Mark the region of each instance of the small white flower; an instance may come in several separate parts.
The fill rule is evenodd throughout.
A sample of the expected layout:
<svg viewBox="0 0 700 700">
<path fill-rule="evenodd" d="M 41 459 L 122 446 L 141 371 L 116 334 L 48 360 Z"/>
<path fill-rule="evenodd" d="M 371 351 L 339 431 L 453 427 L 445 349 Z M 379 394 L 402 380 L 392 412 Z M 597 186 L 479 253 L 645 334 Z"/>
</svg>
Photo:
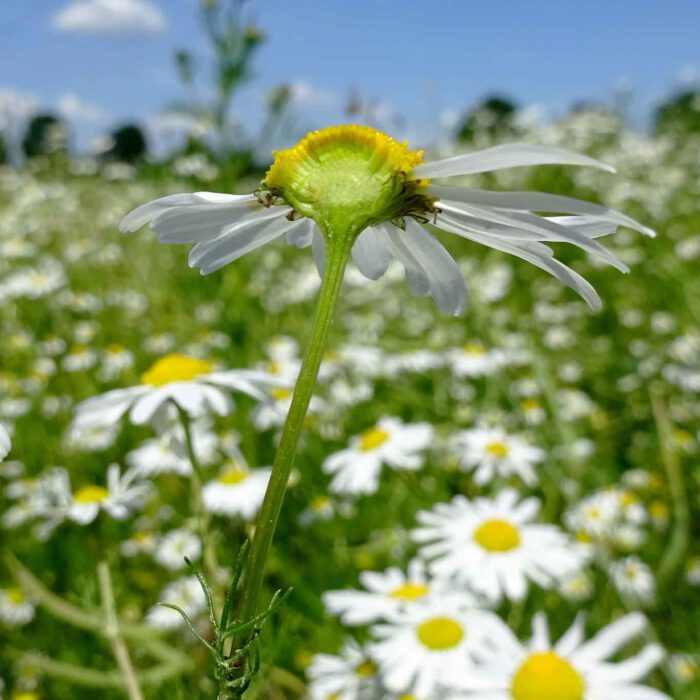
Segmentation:
<svg viewBox="0 0 700 700">
<path fill-rule="evenodd" d="M 374 493 L 378 488 L 381 469 L 383 463 L 395 470 L 416 470 L 421 468 L 424 462 L 423 452 L 429 447 L 433 437 L 433 427 L 426 423 L 404 424 L 399 418 L 389 417 L 382 417 L 375 426 L 352 438 L 349 447 L 326 458 L 322 464 L 323 471 L 334 475 L 329 488 L 333 492 L 353 495 Z"/>
<path fill-rule="evenodd" d="M 165 568 L 174 571 L 181 569 L 186 566 L 185 557 L 195 562 L 201 555 L 201 543 L 199 538 L 187 528 L 179 528 L 168 532 L 161 537 L 153 553 L 154 560 Z"/>
<path fill-rule="evenodd" d="M 490 376 L 505 364 L 506 360 L 504 353 L 498 350 L 488 350 L 479 342 L 474 341 L 468 343 L 459 349 L 451 350 L 448 354 L 453 373 L 460 377 L 473 377 Z"/>
<path fill-rule="evenodd" d="M 0 621 L 9 626 L 21 626 L 27 624 L 34 618 L 35 610 L 34 606 L 28 601 L 21 588 L 10 588 L 8 589 L 0 589 Z"/>
<path fill-rule="evenodd" d="M 6 428 L 0 423 L 0 462 L 9 454 L 11 447 L 11 439 L 9 434 Z"/>
<path fill-rule="evenodd" d="M 467 680 L 470 674 L 469 656 L 486 642 L 503 623 L 493 613 L 477 609 L 469 595 L 451 594 L 430 598 L 423 603 L 399 610 L 389 623 L 372 626 L 370 631 L 375 641 L 368 646 L 369 654 L 378 664 L 383 685 L 390 691 L 410 693 L 427 698 L 443 698 L 445 689 L 459 687 Z"/>
<path fill-rule="evenodd" d="M 545 458 L 544 451 L 527 443 L 520 435 L 508 435 L 502 428 L 479 427 L 453 434 L 452 445 L 462 467 L 467 471 L 475 470 L 474 479 L 477 484 L 485 484 L 497 477 L 508 477 L 517 474 L 528 486 L 536 483 L 537 477 L 533 468 Z"/>
<path fill-rule="evenodd" d="M 407 574 L 395 566 L 382 573 L 365 571 L 360 574 L 360 581 L 366 591 L 350 590 L 327 591 L 323 596 L 323 602 L 329 614 L 338 616 L 346 626 L 362 625 L 390 618 L 402 609 L 425 599 L 433 592 L 433 586 L 426 576 L 425 563 L 416 559 L 409 563 Z"/>
<path fill-rule="evenodd" d="M 523 645 L 505 625 L 500 628 L 500 635 L 475 651 L 476 666 L 465 679 L 463 689 L 470 692 L 467 697 L 494 700 L 671 700 L 666 694 L 648 687 L 638 684 L 663 658 L 663 651 L 657 644 L 646 645 L 637 655 L 616 664 L 607 660 L 626 644 L 643 631 L 647 620 L 640 614 L 632 614 L 619 619 L 601 630 L 589 641 L 585 641 L 584 616 L 580 615 L 570 629 L 554 645 L 550 642 L 547 618 L 539 613 L 533 620 L 533 638 Z"/>
<path fill-rule="evenodd" d="M 236 461 L 232 461 L 229 465 L 225 467 L 218 478 L 206 484 L 203 489 L 202 494 L 205 507 L 209 512 L 230 517 L 238 516 L 248 521 L 254 518 L 262 503 L 271 473 L 271 468 L 250 469 Z"/>
<path fill-rule="evenodd" d="M 113 518 L 119 520 L 125 519 L 133 509 L 137 508 L 143 501 L 149 490 L 150 484 L 146 482 L 134 483 L 137 473 L 132 470 L 127 471 L 122 477 L 119 465 L 111 464 L 107 471 L 107 488 L 97 485 L 86 485 L 76 491 L 67 512 L 67 516 L 72 520 L 80 524 L 85 525 L 93 522 L 102 509 Z"/>
<path fill-rule="evenodd" d="M 241 370 L 215 371 L 211 362 L 180 355 L 170 355 L 161 359 L 142 375 L 142 383 L 132 387 L 114 390 L 82 402 L 76 409 L 75 424 L 77 428 L 88 428 L 98 424 L 111 424 L 118 421 L 128 412 L 130 420 L 135 424 L 144 424 L 158 418 L 159 410 L 173 402 L 194 419 L 210 412 L 220 415 L 227 415 L 233 408 L 230 392 L 239 391 L 259 400 L 268 398 L 260 387 L 278 384 L 277 380 L 268 373 L 254 370 Z"/>
<path fill-rule="evenodd" d="M 375 695 L 378 689 L 378 682 L 376 676 L 376 666 L 354 640 L 347 640 L 338 655 L 320 654 L 315 654 L 306 672 L 309 678 L 309 691 L 311 700 L 368 700 Z"/>
<path fill-rule="evenodd" d="M 161 592 L 159 601 L 179 606 L 190 618 L 194 618 L 204 610 L 206 605 L 205 594 L 196 576 L 187 576 L 179 579 L 167 585 Z M 145 618 L 147 623 L 162 629 L 173 629 L 184 625 L 185 623 L 180 613 L 175 610 L 160 605 L 156 605 L 150 608 Z"/>
<path fill-rule="evenodd" d="M 570 537 L 553 525 L 534 523 L 540 508 L 539 500 L 530 498 L 520 501 L 516 490 L 504 490 L 493 499 L 479 498 L 470 501 L 459 495 L 449 503 L 438 504 L 430 511 L 419 512 L 417 519 L 421 526 L 412 533 L 413 539 L 421 544 L 420 555 L 429 560 L 431 573 L 437 578 L 465 586 L 493 601 L 498 601 L 503 596 L 513 600 L 521 600 L 526 596 L 529 580 L 545 588 L 550 588 L 580 569 L 584 560 L 583 552 Z"/>
<path fill-rule="evenodd" d="M 630 556 L 623 559 L 613 562 L 609 566 L 610 577 L 618 591 L 624 596 L 632 600 L 645 604 L 651 603 L 655 598 L 656 585 L 654 577 L 650 568 L 636 556 Z"/>
</svg>

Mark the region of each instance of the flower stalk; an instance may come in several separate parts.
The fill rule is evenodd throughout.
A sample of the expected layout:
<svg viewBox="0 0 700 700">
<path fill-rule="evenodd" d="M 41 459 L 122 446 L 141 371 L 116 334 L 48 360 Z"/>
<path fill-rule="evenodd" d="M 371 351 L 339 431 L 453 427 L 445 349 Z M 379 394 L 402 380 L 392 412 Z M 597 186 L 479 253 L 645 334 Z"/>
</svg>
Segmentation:
<svg viewBox="0 0 700 700">
<path fill-rule="evenodd" d="M 301 433 L 316 382 L 346 266 L 355 237 L 354 233 L 349 230 L 340 235 L 334 235 L 332 231 L 326 235 L 327 258 L 311 333 L 273 465 L 271 477 L 258 518 L 247 563 L 239 602 L 238 619 L 244 622 L 252 619 L 257 613 L 267 557 L 269 553 Z"/>
</svg>

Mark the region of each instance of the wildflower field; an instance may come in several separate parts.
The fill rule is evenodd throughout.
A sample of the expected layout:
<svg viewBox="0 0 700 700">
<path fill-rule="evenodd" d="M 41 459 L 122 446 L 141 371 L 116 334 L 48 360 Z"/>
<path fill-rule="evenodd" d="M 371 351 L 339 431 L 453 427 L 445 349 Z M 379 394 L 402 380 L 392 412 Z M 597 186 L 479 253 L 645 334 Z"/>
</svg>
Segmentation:
<svg viewBox="0 0 700 700">
<path fill-rule="evenodd" d="M 486 625 L 472 609 L 493 611 L 522 642 L 542 634 L 546 615 L 553 643 L 577 620 L 588 637 L 621 618 L 626 621 L 598 659 L 627 644 L 649 686 L 680 700 L 697 698 L 700 553 L 696 544 L 699 369 L 700 143 L 667 136 L 652 138 L 621 129 L 614 119 L 581 113 L 524 136 L 525 142 L 571 145 L 616 166 L 617 175 L 557 166 L 508 170 L 464 181 L 490 189 L 535 190 L 581 196 L 625 211 L 660 233 L 655 240 L 621 229 L 609 244 L 632 274 L 594 265 L 579 251 L 561 254 L 599 290 L 605 307 L 594 314 L 572 291 L 523 262 L 446 235 L 441 237 L 465 273 L 470 293 L 464 317 L 442 317 L 431 299 L 408 296 L 399 264 L 374 283 L 349 265 L 268 566 L 265 597 L 293 588 L 260 636 L 261 669 L 250 698 L 442 698 L 436 684 L 463 674 L 459 659 L 448 653 L 437 663 L 424 654 L 449 643 L 450 628 L 423 631 L 423 647 L 410 636 L 428 609 L 433 620 L 463 620 L 475 648 Z M 291 391 L 288 385 L 235 395 L 236 411 L 208 410 L 188 426 L 198 464 L 195 474 L 177 424 L 157 426 L 116 419 L 81 429 L 75 422 L 76 403 L 107 391 L 147 383 L 149 373 L 176 371 L 191 357 L 198 371 L 247 369 L 294 380 L 320 281 L 310 254 L 277 242 L 206 278 L 188 268 L 184 249 L 159 245 L 149 230 L 124 237 L 116 224 L 134 205 L 183 190 L 251 191 L 258 183 L 174 176 L 172 168 L 114 166 L 83 173 L 78 164 L 37 161 L 23 169 L 0 172 L 0 294 L 2 301 L 0 416 L 12 435 L 12 448 L 2 465 L 3 568 L 0 598 L 1 672 L 12 698 L 123 698 L 124 681 L 112 656 L 108 616 L 117 616 L 146 698 L 210 698 L 215 692 L 210 656 L 174 610 L 155 606 L 160 600 L 182 606 L 205 639 L 210 634 L 204 595 L 183 557 L 202 564 L 218 599 L 230 579 L 233 562 L 253 527 Z M 515 700 L 583 699 L 569 666 L 549 671 L 564 690 L 539 690 L 527 678 L 512 686 Z M 451 698 L 511 698 L 506 683 L 501 690 L 449 690 Z M 654 691 L 615 690 L 585 698 L 658 698 Z M 112 589 L 107 607 L 99 566 L 109 569 Z M 630 683 L 637 678 L 632 667 L 619 674 Z"/>
</svg>

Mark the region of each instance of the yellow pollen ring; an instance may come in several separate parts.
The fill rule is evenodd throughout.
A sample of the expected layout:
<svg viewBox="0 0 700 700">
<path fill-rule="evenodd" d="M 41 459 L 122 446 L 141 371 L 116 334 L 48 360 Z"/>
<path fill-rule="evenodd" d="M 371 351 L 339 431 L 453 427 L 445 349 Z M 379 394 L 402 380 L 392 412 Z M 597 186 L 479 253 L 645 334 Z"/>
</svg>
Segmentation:
<svg viewBox="0 0 700 700">
<path fill-rule="evenodd" d="M 358 677 L 363 678 L 370 678 L 376 675 L 377 671 L 377 667 L 371 660 L 367 660 L 359 664 L 355 669 L 355 673 Z"/>
<path fill-rule="evenodd" d="M 162 358 L 153 364 L 151 368 L 142 374 L 141 379 L 144 384 L 159 387 L 174 382 L 183 382 L 190 381 L 199 376 L 209 374 L 213 368 L 213 362 L 202 360 L 179 354 L 172 354 Z"/>
<path fill-rule="evenodd" d="M 530 655 L 514 675 L 511 686 L 513 700 L 584 700 L 585 694 L 585 686 L 583 678 L 569 662 L 555 653 L 550 651 Z"/>
<path fill-rule="evenodd" d="M 495 518 L 483 522 L 476 530 L 473 535 L 474 541 L 487 551 L 498 553 L 502 553 L 510 551 L 517 548 L 521 542 L 521 538 L 518 529 L 508 522 L 502 519 Z"/>
<path fill-rule="evenodd" d="M 394 172 L 410 173 L 412 169 L 423 162 L 423 151 L 410 149 L 407 142 L 399 142 L 382 132 L 367 126 L 353 125 L 340 125 L 310 132 L 294 146 L 288 149 L 273 152 L 274 160 L 265 177 L 265 185 L 270 188 L 284 190 L 297 176 L 300 169 L 305 170 L 328 157 L 339 147 L 345 148 L 365 153 L 379 167 L 387 167 Z"/>
<path fill-rule="evenodd" d="M 495 441 L 486 445 L 486 452 L 490 455 L 494 457 L 500 458 L 504 458 L 508 456 L 509 452 L 509 447 L 503 442 L 499 441 Z"/>
<path fill-rule="evenodd" d="M 242 483 L 248 478 L 249 474 L 248 472 L 242 469 L 232 469 L 223 473 L 218 479 L 219 483 L 227 485 L 236 485 Z"/>
</svg>

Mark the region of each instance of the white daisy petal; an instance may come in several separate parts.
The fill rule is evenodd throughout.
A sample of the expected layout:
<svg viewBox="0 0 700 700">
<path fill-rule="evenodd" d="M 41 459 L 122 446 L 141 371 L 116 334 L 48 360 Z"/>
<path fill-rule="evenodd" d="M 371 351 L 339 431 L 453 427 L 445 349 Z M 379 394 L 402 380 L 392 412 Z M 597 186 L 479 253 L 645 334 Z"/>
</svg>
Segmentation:
<svg viewBox="0 0 700 700">
<path fill-rule="evenodd" d="M 353 260 L 362 274 L 369 279 L 374 280 L 380 279 L 386 271 L 391 260 L 391 255 L 385 243 L 385 239 L 381 231 L 369 226 L 358 237 L 353 244 L 352 253 Z"/>
<path fill-rule="evenodd" d="M 591 166 L 611 172 L 616 172 L 613 167 L 584 155 L 556 147 L 521 144 L 506 144 L 417 166 L 413 171 L 416 176 L 422 178 L 433 178 L 472 174 L 514 167 L 554 164 Z"/>
</svg>

